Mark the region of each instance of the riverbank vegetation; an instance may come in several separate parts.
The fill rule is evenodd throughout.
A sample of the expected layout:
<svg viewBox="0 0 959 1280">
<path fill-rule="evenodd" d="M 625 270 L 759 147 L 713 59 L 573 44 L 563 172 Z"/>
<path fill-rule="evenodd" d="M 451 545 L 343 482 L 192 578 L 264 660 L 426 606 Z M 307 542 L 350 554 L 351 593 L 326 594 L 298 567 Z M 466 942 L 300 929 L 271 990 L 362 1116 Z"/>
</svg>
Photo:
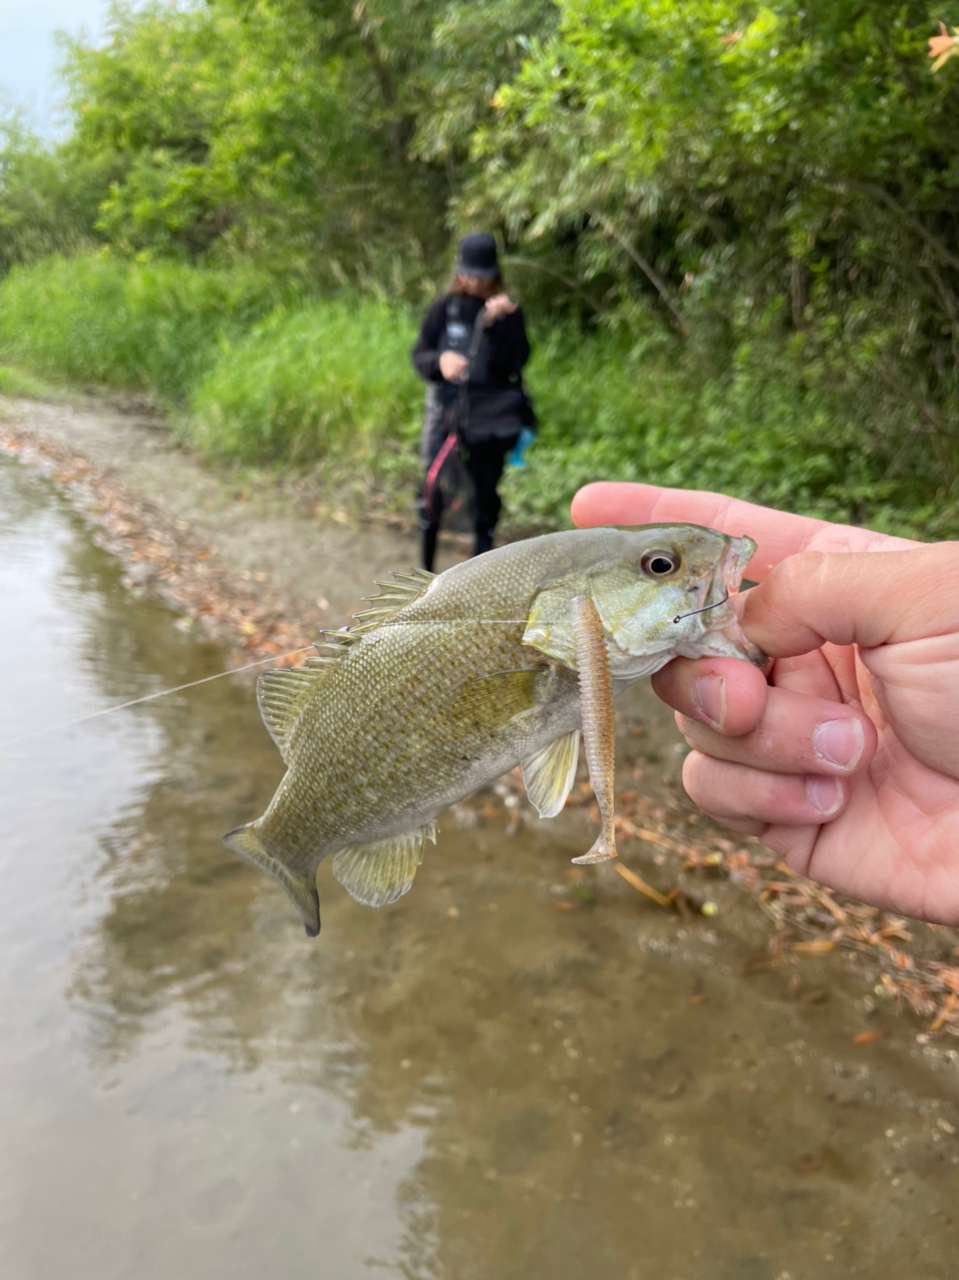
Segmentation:
<svg viewBox="0 0 959 1280">
<path fill-rule="evenodd" d="M 448 266 L 451 237 L 474 224 L 500 235 L 510 282 L 526 303 L 536 349 L 528 376 L 543 426 L 526 470 L 510 473 L 505 492 L 515 529 L 563 524 L 572 492 L 589 478 L 620 477 L 727 490 L 759 501 L 925 537 L 959 535 L 959 220 L 954 197 L 959 161 L 959 91 L 952 64 L 933 76 L 925 53 L 936 22 L 917 0 L 784 0 L 736 7 L 690 0 L 488 0 L 367 0 L 353 7 L 322 0 L 220 0 L 208 5 L 116 7 L 107 46 L 64 43 L 67 134 L 47 145 L 11 114 L 0 142 L 0 361 L 39 375 L 145 393 L 216 464 L 353 468 L 405 505 L 413 478 L 422 389 L 407 361 L 418 314 Z"/>
</svg>

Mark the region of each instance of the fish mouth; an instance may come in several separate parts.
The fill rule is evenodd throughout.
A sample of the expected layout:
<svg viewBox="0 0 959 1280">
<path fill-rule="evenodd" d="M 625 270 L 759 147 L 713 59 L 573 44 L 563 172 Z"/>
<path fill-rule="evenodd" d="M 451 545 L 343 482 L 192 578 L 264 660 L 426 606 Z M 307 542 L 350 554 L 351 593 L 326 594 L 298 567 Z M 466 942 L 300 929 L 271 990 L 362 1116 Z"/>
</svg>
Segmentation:
<svg viewBox="0 0 959 1280">
<path fill-rule="evenodd" d="M 700 607 L 692 612 L 703 614 L 702 621 L 707 628 L 718 630 L 735 616 L 731 605 L 727 603 L 738 591 L 745 568 L 755 551 L 757 545 L 751 538 L 728 538 L 726 548 L 712 572 L 701 579 L 698 585 Z"/>
<path fill-rule="evenodd" d="M 738 593 L 745 569 L 757 550 L 757 543 L 750 537 L 746 535 L 739 538 L 730 538 L 728 547 L 720 563 L 716 577 L 720 580 L 727 598 Z M 759 668 L 765 668 L 769 663 L 769 658 L 742 633 L 738 618 L 734 614 L 730 623 L 722 629 L 722 636 L 739 649 L 743 658 Z"/>
<path fill-rule="evenodd" d="M 730 595 L 737 593 L 746 567 L 757 550 L 757 543 L 751 538 L 745 535 L 740 538 L 730 538 L 728 547 L 720 563 L 720 572 L 724 586 Z"/>
<path fill-rule="evenodd" d="M 701 621 L 709 634 L 709 640 L 702 656 L 729 656 L 745 660 L 760 668 L 767 667 L 769 658 L 743 634 L 738 618 L 729 599 L 737 594 L 746 567 L 758 547 L 756 542 L 747 536 L 729 539 L 727 547 L 706 589 Z"/>
</svg>

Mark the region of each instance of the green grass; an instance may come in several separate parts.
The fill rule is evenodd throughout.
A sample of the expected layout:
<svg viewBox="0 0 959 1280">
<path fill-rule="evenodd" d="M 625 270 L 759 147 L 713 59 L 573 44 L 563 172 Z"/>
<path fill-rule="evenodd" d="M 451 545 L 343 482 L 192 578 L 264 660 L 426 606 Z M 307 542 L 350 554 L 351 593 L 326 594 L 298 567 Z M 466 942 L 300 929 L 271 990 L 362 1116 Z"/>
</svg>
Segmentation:
<svg viewBox="0 0 959 1280">
<path fill-rule="evenodd" d="M 177 263 L 131 264 L 102 254 L 65 259 L 55 256 L 10 272 L 0 287 L 0 353 L 6 359 L 35 373 L 86 386 L 103 386 L 148 393 L 162 406 L 183 405 L 191 388 L 220 356 L 221 344 L 244 331 L 275 305 L 282 295 L 267 276 L 253 270 L 231 271 L 197 270 Z"/>
<path fill-rule="evenodd" d="M 411 367 L 409 352 L 415 336 L 414 320 L 406 308 L 363 297 L 350 296 L 317 301 L 292 311 L 281 307 L 234 344 L 226 348 L 196 388 L 186 429 L 192 441 L 209 457 L 223 461 L 250 463 L 310 463 L 322 459 L 373 459 L 409 448 L 414 451 L 423 397 L 423 385 Z"/>
<path fill-rule="evenodd" d="M 503 493 L 513 525 L 519 529 L 550 528 L 569 523 L 569 499 L 583 483 L 600 479 L 634 480 L 685 488 L 713 489 L 775 507 L 916 537 L 954 537 L 959 530 L 956 498 L 942 476 L 949 470 L 925 448 L 904 407 L 886 407 L 868 382 L 836 387 L 812 365 L 804 350 L 769 341 L 744 349 L 722 374 L 706 370 L 677 343 L 656 335 L 601 332 L 589 338 L 556 324 L 540 336 L 528 378 L 543 425 L 528 455 L 528 470 L 507 472 Z"/>
<path fill-rule="evenodd" d="M 63 388 L 51 382 L 41 380 L 27 371 L 14 366 L 0 365 L 0 395 L 12 398 L 45 399 L 58 399 L 64 394 Z"/>
</svg>

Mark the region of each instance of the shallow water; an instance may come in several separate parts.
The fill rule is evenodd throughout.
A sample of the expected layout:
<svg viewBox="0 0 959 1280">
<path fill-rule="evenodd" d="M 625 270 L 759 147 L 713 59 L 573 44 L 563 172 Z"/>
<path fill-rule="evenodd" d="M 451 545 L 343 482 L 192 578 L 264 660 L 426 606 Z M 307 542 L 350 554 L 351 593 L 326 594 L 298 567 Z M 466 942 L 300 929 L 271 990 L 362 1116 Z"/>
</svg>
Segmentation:
<svg viewBox="0 0 959 1280">
<path fill-rule="evenodd" d="M 509 833 L 501 816 L 482 816 L 467 830 L 447 818 L 409 896 L 379 913 L 355 905 L 322 867 L 323 935 L 310 943 L 283 893 L 218 845 L 221 833 L 262 810 L 282 771 L 244 677 L 237 677 L 0 749 L 3 909 L 0 918 L 0 1240 L 4 1280 L 206 1277 L 433 1277 L 458 1280 L 775 1280 L 956 1275 L 959 1099 L 954 1058 L 916 1046 L 914 1024 L 888 1017 L 882 1041 L 852 1044 L 864 1024 L 863 978 L 834 957 L 804 963 L 801 982 L 813 999 L 786 999 L 789 973 L 750 964 L 767 936 L 752 907 L 686 926 L 636 896 L 605 868 L 596 873 L 594 905 L 571 899 L 567 860 L 589 843 L 582 815 Z M 166 608 L 123 590 L 120 569 L 46 483 L 12 462 L 0 462 L 0 591 L 6 624 L 0 637 L 3 739 L 220 670 L 224 655 L 184 633 Z"/>
</svg>

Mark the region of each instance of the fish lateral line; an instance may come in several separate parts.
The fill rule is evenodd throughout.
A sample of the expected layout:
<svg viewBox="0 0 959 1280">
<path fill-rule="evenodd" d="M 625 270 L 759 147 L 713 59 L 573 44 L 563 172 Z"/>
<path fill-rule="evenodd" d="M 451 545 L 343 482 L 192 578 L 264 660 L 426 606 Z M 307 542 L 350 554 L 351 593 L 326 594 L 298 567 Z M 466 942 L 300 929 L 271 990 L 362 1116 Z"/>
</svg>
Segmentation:
<svg viewBox="0 0 959 1280">
<path fill-rule="evenodd" d="M 22 742 L 64 729 L 71 728 L 98 718 L 190 689 L 223 678 L 272 663 L 278 663 L 313 649 L 325 647 L 321 641 L 319 645 L 312 643 L 285 654 L 271 656 L 168 689 L 162 690 L 65 721 L 55 723 L 16 737 L 0 742 L 0 750 L 17 745 Z M 425 620 L 427 625 L 443 627 L 465 622 L 471 625 L 527 625 L 528 618 L 501 619 L 465 618 L 461 620 L 449 619 Z M 723 599 L 711 605 L 676 616 L 671 621 L 676 625 L 685 618 L 709 611 L 727 602 L 729 595 L 728 589 Z M 349 634 L 350 628 L 344 627 L 332 634 Z"/>
</svg>

